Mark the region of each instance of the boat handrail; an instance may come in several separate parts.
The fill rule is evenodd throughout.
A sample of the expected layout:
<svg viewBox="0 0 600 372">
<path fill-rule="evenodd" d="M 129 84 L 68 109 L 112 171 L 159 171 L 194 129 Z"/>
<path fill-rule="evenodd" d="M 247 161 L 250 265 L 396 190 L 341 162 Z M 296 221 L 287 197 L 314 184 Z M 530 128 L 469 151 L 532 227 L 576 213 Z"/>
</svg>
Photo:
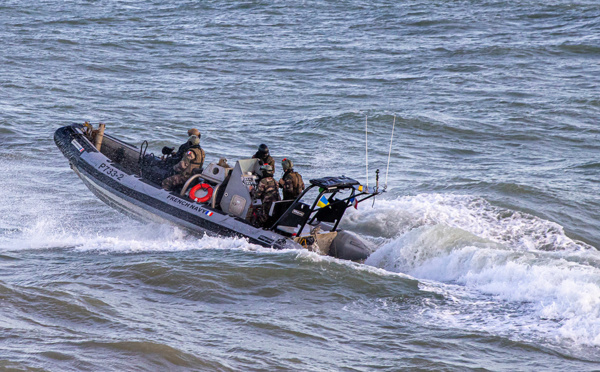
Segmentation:
<svg viewBox="0 0 600 372">
<path fill-rule="evenodd" d="M 196 179 L 201 177 L 202 175 L 201 173 L 197 173 L 199 174 L 192 175 L 186 182 L 182 188 L 180 194 L 180 196 L 184 196 L 191 183 Z"/>
</svg>

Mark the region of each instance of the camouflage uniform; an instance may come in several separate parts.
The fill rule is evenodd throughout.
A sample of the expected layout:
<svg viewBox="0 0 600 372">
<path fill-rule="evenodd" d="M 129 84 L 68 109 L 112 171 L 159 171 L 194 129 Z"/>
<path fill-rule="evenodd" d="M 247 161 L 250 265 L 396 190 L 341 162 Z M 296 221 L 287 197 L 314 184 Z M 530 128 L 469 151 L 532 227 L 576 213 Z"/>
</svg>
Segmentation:
<svg viewBox="0 0 600 372">
<path fill-rule="evenodd" d="M 186 153 L 187 153 L 192 145 L 191 143 L 187 142 L 183 143 L 178 149 L 178 150 L 172 157 L 174 163 L 181 161 Z"/>
<path fill-rule="evenodd" d="M 262 157 L 260 153 L 258 152 L 256 152 L 252 157 L 252 158 L 259 159 L 263 164 L 267 164 L 271 166 L 273 170 L 273 173 L 275 170 L 275 162 L 273 158 L 269 155 L 265 156 L 267 157 Z"/>
<path fill-rule="evenodd" d="M 283 200 L 293 200 L 297 198 L 301 194 L 305 187 L 303 180 L 300 174 L 296 172 L 292 169 L 288 169 L 278 183 L 279 187 L 283 189 Z"/>
<path fill-rule="evenodd" d="M 268 214 L 270 210 L 272 203 L 276 201 L 281 201 L 278 189 L 277 184 L 273 177 L 265 177 L 260 180 L 254 198 L 262 200 L 262 205 L 255 210 L 254 220 L 255 224 L 261 226 L 265 224 L 269 218 Z"/>
<path fill-rule="evenodd" d="M 172 156 L 167 160 L 169 161 L 170 165 L 174 165 L 183 159 L 184 155 L 188 152 L 191 147 L 193 147 L 193 145 L 189 140 L 184 143 L 185 144 L 180 145 L 177 151 L 177 152 L 172 153 Z M 197 128 L 192 128 L 188 130 L 188 136 L 196 135 L 199 139 L 200 137 L 200 133 Z"/>
<path fill-rule="evenodd" d="M 172 190 L 176 187 L 183 185 L 195 173 L 202 168 L 205 156 L 205 151 L 196 145 L 189 148 L 187 153 L 184 155 L 182 160 L 176 164 L 173 168 L 177 174 L 167 178 L 161 182 L 164 190 Z"/>
</svg>

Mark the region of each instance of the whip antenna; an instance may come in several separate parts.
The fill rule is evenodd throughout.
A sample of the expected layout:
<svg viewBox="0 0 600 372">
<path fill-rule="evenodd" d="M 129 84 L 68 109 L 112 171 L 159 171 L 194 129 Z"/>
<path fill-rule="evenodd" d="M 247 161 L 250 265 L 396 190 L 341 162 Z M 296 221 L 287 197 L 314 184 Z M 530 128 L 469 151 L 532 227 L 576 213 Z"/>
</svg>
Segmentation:
<svg viewBox="0 0 600 372">
<path fill-rule="evenodd" d="M 384 188 L 384 190 L 386 190 L 388 185 L 388 179 L 390 160 L 391 156 L 392 144 L 394 132 L 395 125 L 396 115 L 394 115 L 393 126 L 390 141 L 390 145 L 389 150 L 387 167 L 386 174 L 386 178 Z"/>
<path fill-rule="evenodd" d="M 368 177 L 368 115 L 366 115 L 365 118 L 365 140 L 366 160 L 366 187 L 368 191 L 369 178 Z"/>
</svg>

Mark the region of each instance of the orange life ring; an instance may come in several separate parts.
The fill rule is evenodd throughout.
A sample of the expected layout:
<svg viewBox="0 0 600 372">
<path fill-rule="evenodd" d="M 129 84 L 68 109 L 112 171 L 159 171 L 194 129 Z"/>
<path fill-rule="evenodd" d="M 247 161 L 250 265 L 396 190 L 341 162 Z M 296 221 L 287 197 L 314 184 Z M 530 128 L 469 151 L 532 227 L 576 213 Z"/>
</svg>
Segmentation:
<svg viewBox="0 0 600 372">
<path fill-rule="evenodd" d="M 191 199 L 199 203 L 203 203 L 209 201 L 213 194 L 213 189 L 210 185 L 206 183 L 202 183 L 195 186 L 191 189 L 189 195 L 190 199 Z M 208 193 L 206 195 L 200 198 L 195 197 L 195 193 L 200 189 L 204 190 Z"/>
</svg>

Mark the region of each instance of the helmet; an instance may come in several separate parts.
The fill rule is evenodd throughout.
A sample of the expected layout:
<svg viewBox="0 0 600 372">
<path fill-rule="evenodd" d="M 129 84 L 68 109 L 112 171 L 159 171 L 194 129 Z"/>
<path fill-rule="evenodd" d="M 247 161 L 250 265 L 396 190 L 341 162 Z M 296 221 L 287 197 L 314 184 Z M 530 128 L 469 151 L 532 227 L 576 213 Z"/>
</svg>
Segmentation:
<svg viewBox="0 0 600 372">
<path fill-rule="evenodd" d="M 199 137 L 195 135 L 191 135 L 188 140 L 188 142 L 192 145 L 199 145 L 200 141 Z"/>
<path fill-rule="evenodd" d="M 194 135 L 198 137 L 199 138 L 201 138 L 201 135 L 198 129 L 194 128 L 192 128 L 188 130 L 188 136 L 190 136 Z"/>
<path fill-rule="evenodd" d="M 273 168 L 269 164 L 265 164 L 260 167 L 260 169 L 262 172 L 264 177 L 271 176 L 273 176 L 274 170 L 273 172 Z"/>
<path fill-rule="evenodd" d="M 261 144 L 258 148 L 258 152 L 262 155 L 269 155 L 269 150 L 266 144 Z"/>
<path fill-rule="evenodd" d="M 286 171 L 293 168 L 293 161 L 292 163 L 291 159 L 285 158 L 282 161 L 282 166 L 284 171 Z"/>
</svg>

